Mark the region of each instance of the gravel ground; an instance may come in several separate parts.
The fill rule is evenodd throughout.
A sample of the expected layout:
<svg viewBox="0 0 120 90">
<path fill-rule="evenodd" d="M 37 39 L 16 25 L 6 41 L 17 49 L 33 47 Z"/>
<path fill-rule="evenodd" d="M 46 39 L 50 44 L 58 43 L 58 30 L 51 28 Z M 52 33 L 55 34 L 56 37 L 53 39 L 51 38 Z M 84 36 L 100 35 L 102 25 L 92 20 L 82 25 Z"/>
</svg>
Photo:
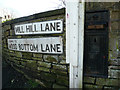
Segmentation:
<svg viewBox="0 0 120 90">
<path fill-rule="evenodd" d="M 26 79 L 23 75 L 23 74 L 20 73 L 15 70 L 13 69 L 15 68 L 13 68 L 4 61 L 2 63 L 2 89 L 11 88 L 42 88 L 39 84 L 30 80 Z"/>
</svg>

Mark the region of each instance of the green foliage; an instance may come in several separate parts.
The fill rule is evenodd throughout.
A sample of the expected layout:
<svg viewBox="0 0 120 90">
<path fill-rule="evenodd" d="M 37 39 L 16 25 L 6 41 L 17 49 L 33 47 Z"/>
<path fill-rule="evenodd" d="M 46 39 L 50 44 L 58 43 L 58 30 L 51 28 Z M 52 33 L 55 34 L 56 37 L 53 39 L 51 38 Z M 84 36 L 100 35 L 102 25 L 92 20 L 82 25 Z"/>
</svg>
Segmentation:
<svg viewBox="0 0 120 90">
<path fill-rule="evenodd" d="M 8 19 L 4 21 L 2 21 L 2 23 L 6 23 L 5 22 L 13 20 L 14 19 Z"/>
</svg>

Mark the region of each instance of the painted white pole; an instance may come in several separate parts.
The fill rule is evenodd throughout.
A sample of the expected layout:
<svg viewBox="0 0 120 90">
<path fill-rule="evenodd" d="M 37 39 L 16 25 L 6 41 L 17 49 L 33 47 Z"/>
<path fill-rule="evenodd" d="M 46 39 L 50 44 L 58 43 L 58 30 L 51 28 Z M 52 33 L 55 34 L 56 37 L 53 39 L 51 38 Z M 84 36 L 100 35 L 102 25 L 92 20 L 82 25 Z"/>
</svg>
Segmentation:
<svg viewBox="0 0 120 90">
<path fill-rule="evenodd" d="M 81 88 L 84 86 L 82 85 L 83 79 L 83 57 L 84 41 L 84 0 L 83 1 L 77 0 L 70 0 L 66 1 L 66 62 L 69 63 L 70 63 L 70 77 L 69 81 L 70 85 L 70 88 Z"/>
</svg>

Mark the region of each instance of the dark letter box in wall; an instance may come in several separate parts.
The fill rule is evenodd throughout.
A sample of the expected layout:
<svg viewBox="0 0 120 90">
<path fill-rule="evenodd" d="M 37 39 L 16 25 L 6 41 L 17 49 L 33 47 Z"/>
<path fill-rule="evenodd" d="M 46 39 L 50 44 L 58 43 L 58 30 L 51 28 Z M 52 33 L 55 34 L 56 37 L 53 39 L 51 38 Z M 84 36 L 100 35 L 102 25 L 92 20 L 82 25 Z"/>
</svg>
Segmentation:
<svg viewBox="0 0 120 90">
<path fill-rule="evenodd" d="M 108 27 L 109 15 L 108 11 L 104 11 L 106 10 L 102 11 L 98 11 L 90 12 L 86 12 L 85 25 L 85 31 L 84 48 L 84 75 L 90 76 L 103 77 L 107 77 L 108 69 L 108 63 L 107 65 L 108 61 Z"/>
</svg>

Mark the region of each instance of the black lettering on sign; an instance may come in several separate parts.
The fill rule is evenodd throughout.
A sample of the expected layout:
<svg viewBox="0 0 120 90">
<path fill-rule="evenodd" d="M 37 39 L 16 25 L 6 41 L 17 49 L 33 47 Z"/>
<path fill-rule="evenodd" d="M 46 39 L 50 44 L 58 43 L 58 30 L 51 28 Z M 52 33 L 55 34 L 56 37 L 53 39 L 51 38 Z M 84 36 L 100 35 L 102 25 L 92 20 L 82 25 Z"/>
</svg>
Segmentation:
<svg viewBox="0 0 120 90">
<path fill-rule="evenodd" d="M 45 30 L 46 32 L 48 30 L 49 32 L 49 25 L 50 24 L 46 23 Z"/>
<path fill-rule="evenodd" d="M 29 44 L 26 44 L 27 49 L 29 52 Z"/>
<path fill-rule="evenodd" d="M 51 50 L 51 52 L 56 52 L 56 45 L 54 44 L 55 45 L 50 44 Z"/>
<path fill-rule="evenodd" d="M 48 44 L 46 44 L 46 53 L 47 51 L 50 52 L 50 49 Z"/>
<path fill-rule="evenodd" d="M 15 27 L 16 34 L 17 33 L 21 32 L 20 31 L 20 27 Z"/>
<path fill-rule="evenodd" d="M 16 34 L 17 33 L 24 33 L 23 26 L 18 26 L 20 27 L 15 27 Z"/>
<path fill-rule="evenodd" d="M 36 25 L 34 25 L 34 29 L 37 33 L 36 26 Z"/>
<path fill-rule="evenodd" d="M 24 44 L 24 50 L 26 50 L 26 44 Z"/>
<path fill-rule="evenodd" d="M 57 31 L 58 31 L 62 30 L 60 28 L 60 22 L 55 23 L 57 24 L 56 27 Z"/>
<path fill-rule="evenodd" d="M 57 52 L 61 52 L 60 48 L 60 44 L 56 44 L 57 50 Z"/>
<path fill-rule="evenodd" d="M 15 29 L 16 33 L 20 33 L 20 27 L 15 27 Z"/>
<path fill-rule="evenodd" d="M 12 49 L 16 49 L 17 51 L 17 45 L 15 44 L 9 44 L 9 48 Z"/>
<path fill-rule="evenodd" d="M 34 46 L 34 50 L 37 51 L 38 51 L 38 44 Z"/>
<path fill-rule="evenodd" d="M 24 44 L 23 47 L 24 45 L 24 50 L 27 51 L 29 51 L 29 44 Z"/>
<path fill-rule="evenodd" d="M 50 24 L 50 31 L 55 30 L 53 31 L 57 30 L 55 28 L 56 24 L 54 22 L 54 26 L 51 22 Z"/>
<path fill-rule="evenodd" d="M 41 45 L 41 51 L 44 52 L 46 51 L 43 49 L 43 45 L 41 43 L 40 47 Z"/>
<path fill-rule="evenodd" d="M 41 28 L 41 31 L 44 31 L 42 27 L 42 24 L 40 24 Z"/>
<path fill-rule="evenodd" d="M 35 24 L 33 25 L 31 25 L 31 30 L 28 32 L 38 32 L 37 29 L 37 25 Z"/>
<path fill-rule="evenodd" d="M 30 44 L 18 44 L 19 48 L 19 50 L 27 51 L 31 50 L 29 51 L 38 51 L 38 45 Z"/>
<path fill-rule="evenodd" d="M 30 50 L 33 51 L 38 51 L 38 43 L 37 45 L 33 44 L 30 44 Z"/>
<path fill-rule="evenodd" d="M 33 51 L 33 49 L 34 49 L 32 44 L 30 44 L 30 50 Z"/>
<path fill-rule="evenodd" d="M 23 26 L 21 26 L 21 30 L 20 33 L 24 33 L 23 28 Z"/>
<path fill-rule="evenodd" d="M 33 30 L 32 29 L 32 25 L 26 25 L 26 32 L 32 32 Z"/>
<path fill-rule="evenodd" d="M 60 44 L 48 44 L 44 45 L 44 49 L 42 44 L 41 43 L 41 51 L 44 52 L 61 52 L 60 48 Z"/>
<path fill-rule="evenodd" d="M 18 44 L 19 48 L 19 50 L 24 50 L 23 44 Z"/>
</svg>

